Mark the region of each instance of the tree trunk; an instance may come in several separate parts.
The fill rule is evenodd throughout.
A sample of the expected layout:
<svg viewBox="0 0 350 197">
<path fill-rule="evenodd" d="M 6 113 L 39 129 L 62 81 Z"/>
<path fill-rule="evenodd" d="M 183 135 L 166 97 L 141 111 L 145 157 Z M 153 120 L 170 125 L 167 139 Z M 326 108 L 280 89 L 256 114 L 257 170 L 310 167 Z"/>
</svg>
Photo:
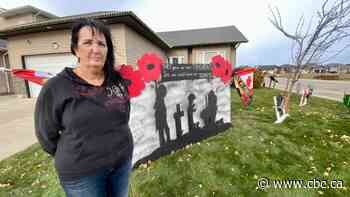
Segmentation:
<svg viewBox="0 0 350 197">
<path fill-rule="evenodd" d="M 285 89 L 285 92 L 289 91 L 288 90 L 289 85 L 292 73 L 289 73 L 288 71 L 287 77 L 287 81 Z"/>
<path fill-rule="evenodd" d="M 294 76 L 293 79 L 288 81 L 287 86 L 288 90 L 287 91 L 287 96 L 285 96 L 285 108 L 287 114 L 289 112 L 289 108 L 290 98 L 292 95 L 292 91 L 296 81 L 294 80 Z"/>
</svg>

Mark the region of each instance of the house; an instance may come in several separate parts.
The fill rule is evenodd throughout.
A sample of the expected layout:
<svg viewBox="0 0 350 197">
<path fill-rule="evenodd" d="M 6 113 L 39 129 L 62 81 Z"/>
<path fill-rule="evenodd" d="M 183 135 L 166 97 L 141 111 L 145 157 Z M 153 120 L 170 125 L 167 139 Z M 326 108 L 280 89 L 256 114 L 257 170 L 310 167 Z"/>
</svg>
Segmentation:
<svg viewBox="0 0 350 197">
<path fill-rule="evenodd" d="M 154 52 L 170 63 L 190 63 L 195 64 L 208 63 L 212 56 L 219 54 L 223 55 L 234 66 L 236 62 L 236 51 L 240 43 L 248 42 L 241 32 L 234 26 L 199 29 L 156 33 L 131 11 L 121 12 L 115 11 L 99 12 L 63 17 L 59 17 L 43 11 L 41 12 L 29 11 L 31 16 L 26 23 L 7 27 L 0 30 L 0 39 L 7 39 L 7 45 L 9 64 L 11 68 L 21 68 L 34 69 L 53 73 L 57 73 L 67 66 L 75 66 L 78 60 L 70 53 L 70 30 L 72 25 L 75 20 L 86 17 L 100 20 L 109 25 L 112 33 L 115 48 L 116 64 L 130 64 L 136 66 L 137 61 L 145 52 Z M 17 94 L 23 94 L 29 97 L 36 97 L 41 88 L 35 84 L 29 83 L 17 78 L 13 78 L 13 91 Z M 15 21 L 15 18 L 26 19 L 23 15 L 30 10 L 37 9 L 29 6 L 4 11 L 0 16 L 8 19 L 1 19 L 4 21 L 8 20 Z"/>
<path fill-rule="evenodd" d="M 350 65 L 348 64 L 334 63 L 330 63 L 326 65 L 328 68 L 328 72 L 332 73 L 345 74 L 350 73 Z"/>
<path fill-rule="evenodd" d="M 30 6 L 25 6 L 7 10 L 0 7 L 0 31 L 12 28 L 16 26 L 37 22 L 43 21 L 59 17 L 34 7 Z M 10 64 L 8 48 L 8 41 L 3 39 L 5 39 L 8 37 L 2 37 L 0 40 L 0 67 L 5 67 L 9 68 Z M 13 92 L 14 88 L 13 87 L 13 80 L 8 73 L 0 73 L 0 94 L 9 93 Z"/>
<path fill-rule="evenodd" d="M 312 66 L 310 69 L 310 73 L 326 73 L 328 70 L 327 66 L 321 65 L 314 65 L 316 66 Z"/>
<path fill-rule="evenodd" d="M 340 66 L 338 70 L 339 70 L 339 73 L 346 74 L 350 74 L 350 64 L 344 64 Z"/>
<path fill-rule="evenodd" d="M 261 65 L 257 66 L 257 69 L 260 70 L 265 73 L 265 72 L 269 74 L 273 74 L 278 72 L 276 71 L 280 68 L 276 65 Z"/>
<path fill-rule="evenodd" d="M 331 73 L 338 73 L 341 66 L 342 65 L 338 65 L 334 66 L 329 66 L 328 68 L 328 72 Z"/>
<path fill-rule="evenodd" d="M 319 65 L 312 67 L 312 73 L 329 73 L 340 74 L 345 73 L 343 74 L 349 73 L 350 69 L 349 65 L 345 64 L 335 63 L 330 63 L 323 65 Z"/>
<path fill-rule="evenodd" d="M 217 55 L 221 55 L 230 61 L 232 65 L 236 65 L 236 50 L 241 42 L 248 42 L 238 29 L 234 26 L 226 26 L 228 27 L 211 28 L 176 31 L 166 32 L 162 32 L 156 33 L 168 43 L 171 48 L 167 54 L 169 64 L 170 63 L 187 63 L 208 64 L 213 56 Z"/>
<path fill-rule="evenodd" d="M 296 65 L 290 64 L 283 64 L 279 66 L 280 72 L 281 74 L 292 73 L 296 71 Z"/>
</svg>

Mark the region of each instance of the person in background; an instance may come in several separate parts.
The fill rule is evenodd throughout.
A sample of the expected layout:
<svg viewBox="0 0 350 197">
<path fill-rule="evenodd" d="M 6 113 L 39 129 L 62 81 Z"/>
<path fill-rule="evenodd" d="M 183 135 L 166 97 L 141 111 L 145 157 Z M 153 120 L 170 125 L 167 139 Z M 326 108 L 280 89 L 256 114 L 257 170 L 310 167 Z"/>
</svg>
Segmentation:
<svg viewBox="0 0 350 197">
<path fill-rule="evenodd" d="M 35 108 L 35 134 L 44 151 L 53 156 L 60 183 L 68 197 L 127 197 L 129 176 L 132 166 L 133 141 L 129 126 L 130 103 L 126 83 L 114 68 L 115 61 L 113 44 L 109 28 L 99 21 L 88 19 L 82 19 L 73 24 L 71 35 L 71 52 L 78 58 L 78 65 L 74 68 L 67 67 L 60 73 L 45 83 L 38 97 Z"/>
</svg>

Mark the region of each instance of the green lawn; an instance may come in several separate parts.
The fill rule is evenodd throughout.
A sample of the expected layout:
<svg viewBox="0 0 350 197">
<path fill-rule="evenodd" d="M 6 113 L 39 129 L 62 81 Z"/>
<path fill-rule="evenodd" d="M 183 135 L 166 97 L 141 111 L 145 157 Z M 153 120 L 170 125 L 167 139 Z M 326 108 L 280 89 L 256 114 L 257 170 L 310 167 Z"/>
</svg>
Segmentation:
<svg viewBox="0 0 350 197">
<path fill-rule="evenodd" d="M 282 124 L 277 125 L 272 124 L 275 119 L 272 96 L 277 95 L 278 90 L 261 89 L 255 91 L 255 99 L 251 110 L 244 110 L 235 91 L 232 91 L 232 111 L 233 127 L 225 132 L 155 161 L 148 167 L 142 165 L 132 173 L 130 192 L 130 196 L 134 197 L 177 196 L 205 197 L 210 196 L 303 196 L 350 196 L 350 113 L 341 103 L 313 97 L 308 105 L 302 111 L 297 105 L 298 101 L 292 98 L 291 117 Z M 45 196 L 49 197 L 64 196 L 62 191 L 57 181 L 52 160 L 42 151 L 37 144 L 26 150 L 0 162 L 0 196 Z M 271 180 L 295 179 L 310 180 L 315 178 L 323 180 L 342 180 L 345 187 L 341 189 L 269 189 L 263 190 L 257 189 L 257 180 L 262 177 L 267 177 Z"/>
</svg>

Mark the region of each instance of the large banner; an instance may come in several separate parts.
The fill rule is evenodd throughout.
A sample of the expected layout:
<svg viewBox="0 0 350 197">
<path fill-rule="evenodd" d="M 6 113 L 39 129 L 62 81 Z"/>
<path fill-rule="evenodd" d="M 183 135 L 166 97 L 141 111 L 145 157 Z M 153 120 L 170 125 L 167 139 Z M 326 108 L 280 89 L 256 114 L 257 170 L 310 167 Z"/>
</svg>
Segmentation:
<svg viewBox="0 0 350 197">
<path fill-rule="evenodd" d="M 223 131 L 232 126 L 231 125 L 230 87 L 225 85 L 219 78 L 210 80 L 204 79 L 173 81 L 162 82 L 158 84 L 154 83 L 146 87 L 142 94 L 131 101 L 131 114 L 130 125 L 133 135 L 135 144 L 133 162 L 138 164 L 146 162 L 148 160 L 153 160 L 157 159 L 163 155 L 168 154 L 191 143 L 194 143 Z"/>
<path fill-rule="evenodd" d="M 131 114 L 130 125 L 134 140 L 134 151 L 133 162 L 136 166 L 149 160 L 155 160 L 164 155 L 166 155 L 191 143 L 195 143 L 225 130 L 231 127 L 231 109 L 230 84 L 232 73 L 232 67 L 227 60 L 220 56 L 213 57 L 211 64 L 162 64 L 162 60 L 153 54 L 145 54 L 138 62 L 138 70 L 142 73 L 146 73 L 144 79 L 146 83 L 145 88 L 141 94 L 131 100 Z M 160 80 L 156 80 L 159 73 L 159 66 L 161 74 Z"/>
</svg>

